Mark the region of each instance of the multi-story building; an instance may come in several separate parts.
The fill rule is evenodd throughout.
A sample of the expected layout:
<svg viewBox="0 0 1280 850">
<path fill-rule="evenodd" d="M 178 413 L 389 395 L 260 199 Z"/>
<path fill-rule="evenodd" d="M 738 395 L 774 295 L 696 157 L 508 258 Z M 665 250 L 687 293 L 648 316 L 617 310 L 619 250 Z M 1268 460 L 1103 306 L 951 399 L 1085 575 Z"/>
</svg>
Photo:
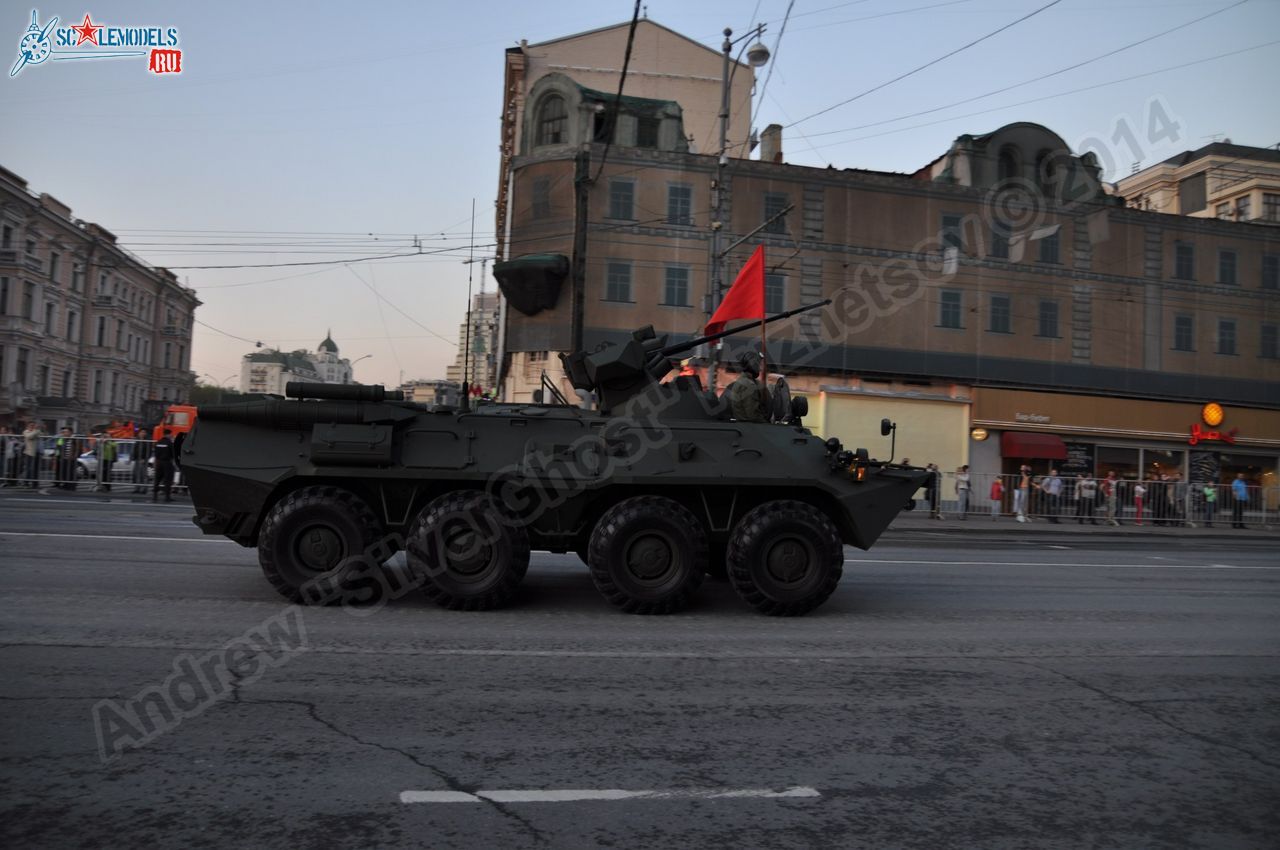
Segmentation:
<svg viewBox="0 0 1280 850">
<path fill-rule="evenodd" d="M 1234 144 L 1228 141 L 1211 143 L 1194 151 L 1186 151 L 1118 181 L 1116 190 L 1132 208 L 1202 218 L 1280 225 L 1280 151 L 1276 147 L 1262 148 Z"/>
<path fill-rule="evenodd" d="M 690 153 L 678 103 L 625 97 L 613 127 L 632 127 L 645 115 L 662 117 L 655 146 L 615 134 L 608 151 L 588 120 L 565 121 L 559 133 L 525 132 L 510 160 L 509 259 L 495 268 L 506 301 L 501 379 L 507 400 L 531 400 L 544 367 L 572 399 L 556 355 L 621 339 L 647 324 L 676 341 L 698 335 L 718 297 L 709 274 L 717 229 L 730 279 L 758 244 L 767 250 L 766 311 L 772 313 L 831 298 L 834 304 L 769 330 L 769 367 L 811 398 L 812 426 L 851 443 L 869 442 L 882 415 L 898 420 L 898 454 L 951 467 L 971 462 L 978 472 L 1007 471 L 1026 458 L 1099 474 L 1111 468 L 1131 477 L 1161 469 L 1204 470 L 1206 453 L 1222 475 L 1237 469 L 1272 485 L 1280 454 L 1280 296 L 1274 272 L 1280 231 L 1257 223 L 1172 216 L 1131 208 L 1102 189 L 1093 155 L 1077 156 L 1049 129 L 1024 122 L 956 140 L 940 158 L 909 174 L 785 164 L 779 128 L 770 128 L 760 162 Z M 542 128 L 547 100 L 559 97 L 568 116 L 592 115 L 614 103 L 574 80 L 572 68 L 526 80 L 523 126 Z M 1226 407 L 1225 423 L 1201 425 L 1201 408 L 1210 401 Z"/>
<path fill-rule="evenodd" d="M 273 349 L 252 352 L 243 356 L 240 379 L 240 391 L 244 393 L 283 395 L 288 382 L 353 384 L 353 371 L 351 361 L 340 356 L 339 349 L 328 331 L 313 353 L 303 349 L 286 352 Z"/>
<path fill-rule="evenodd" d="M 446 367 L 446 380 L 460 386 L 463 381 L 467 381 L 476 395 L 493 393 L 497 385 L 497 356 L 500 313 L 498 292 L 482 292 L 473 296 L 470 313 L 459 325 L 457 354 L 453 363 Z"/>
<path fill-rule="evenodd" d="M 451 380 L 434 380 L 420 379 L 406 382 L 398 388 L 405 393 L 405 400 L 418 403 L 446 406 L 456 406 L 460 399 L 461 385 Z"/>
<path fill-rule="evenodd" d="M 69 207 L 49 195 L 31 193 L 24 178 L 0 167 L 0 421 L 13 423 L 35 418 L 48 432 L 64 425 L 82 431 L 114 421 L 143 421 L 151 402 L 187 401 L 195 380 L 190 365 L 193 317 L 200 300 L 167 269 L 152 267 L 125 250 L 105 227 L 74 218 Z"/>
</svg>

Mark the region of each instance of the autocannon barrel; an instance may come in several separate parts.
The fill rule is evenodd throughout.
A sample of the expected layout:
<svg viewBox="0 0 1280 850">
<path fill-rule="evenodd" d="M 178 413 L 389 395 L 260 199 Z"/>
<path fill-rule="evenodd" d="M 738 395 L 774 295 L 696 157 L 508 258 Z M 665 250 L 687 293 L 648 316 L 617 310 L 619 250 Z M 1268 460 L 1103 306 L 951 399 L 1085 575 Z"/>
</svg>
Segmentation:
<svg viewBox="0 0 1280 850">
<path fill-rule="evenodd" d="M 381 402 L 385 400 L 399 401 L 404 399 L 403 391 L 396 390 L 388 391 L 381 385 L 359 385 L 298 382 L 287 382 L 285 390 L 286 397 L 297 399 L 317 399 L 343 401 Z"/>
<path fill-rule="evenodd" d="M 202 420 L 233 422 L 277 429 L 304 429 L 318 423 L 357 424 L 367 421 L 363 404 L 330 400 L 320 401 L 290 401 L 278 399 L 266 399 L 257 401 L 228 404 L 200 405 L 198 417 Z"/>
<path fill-rule="evenodd" d="M 824 306 L 831 304 L 831 298 L 825 300 L 802 306 L 798 308 L 721 331 L 717 333 L 696 338 L 664 348 L 660 351 L 663 356 L 669 357 L 689 351 L 701 345 L 754 328 L 777 321 Z"/>
</svg>

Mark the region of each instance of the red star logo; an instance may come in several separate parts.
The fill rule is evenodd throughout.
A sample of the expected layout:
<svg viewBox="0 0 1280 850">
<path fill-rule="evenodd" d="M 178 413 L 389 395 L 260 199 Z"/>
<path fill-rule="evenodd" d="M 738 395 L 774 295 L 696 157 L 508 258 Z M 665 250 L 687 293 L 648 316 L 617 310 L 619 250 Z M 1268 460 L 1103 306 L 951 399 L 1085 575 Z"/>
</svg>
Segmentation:
<svg viewBox="0 0 1280 850">
<path fill-rule="evenodd" d="M 87 41 L 99 47 L 98 32 L 104 27 L 92 23 L 89 15 L 87 12 L 83 22 L 80 26 L 70 27 L 77 35 L 76 47 Z"/>
</svg>

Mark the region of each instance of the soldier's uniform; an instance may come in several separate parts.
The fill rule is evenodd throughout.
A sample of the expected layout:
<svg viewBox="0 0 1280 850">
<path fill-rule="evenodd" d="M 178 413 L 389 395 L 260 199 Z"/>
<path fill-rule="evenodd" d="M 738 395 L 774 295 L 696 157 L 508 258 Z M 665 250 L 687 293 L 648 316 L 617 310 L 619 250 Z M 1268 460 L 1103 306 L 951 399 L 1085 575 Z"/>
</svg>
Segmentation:
<svg viewBox="0 0 1280 850">
<path fill-rule="evenodd" d="M 728 399 L 733 418 L 739 421 L 764 422 L 770 421 L 767 390 L 758 383 L 755 376 L 759 373 L 760 363 L 759 356 L 749 352 L 741 358 L 742 371 L 738 377 L 728 388 Z"/>
</svg>

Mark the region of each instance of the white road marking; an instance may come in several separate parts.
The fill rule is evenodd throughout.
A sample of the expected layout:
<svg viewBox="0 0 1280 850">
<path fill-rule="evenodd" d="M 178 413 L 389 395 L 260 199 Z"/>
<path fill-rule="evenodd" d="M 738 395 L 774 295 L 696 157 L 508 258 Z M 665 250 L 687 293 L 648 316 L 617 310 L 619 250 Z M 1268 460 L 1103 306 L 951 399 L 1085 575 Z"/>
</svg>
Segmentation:
<svg viewBox="0 0 1280 850">
<path fill-rule="evenodd" d="M 75 538 L 107 540 L 121 540 L 159 542 L 195 542 L 208 543 L 231 542 L 227 537 L 162 537 L 140 536 L 84 534 L 70 533 L 49 533 L 0 531 L 0 538 L 7 536 Z"/>
<path fill-rule="evenodd" d="M 422 803 L 479 803 L 485 801 L 504 803 L 530 803 L 637 800 L 695 800 L 761 798 L 779 799 L 786 798 L 812 798 L 822 796 L 815 788 L 797 786 L 780 790 L 766 789 L 672 789 L 629 790 L 619 789 L 515 789 L 481 790 L 475 792 L 406 790 L 400 793 L 400 802 L 405 804 Z"/>
<path fill-rule="evenodd" d="M 188 504 L 176 503 L 152 503 L 144 499 L 140 501 L 134 500 L 117 502 L 107 498 L 91 501 L 46 499 L 22 497 L 0 497 L 0 501 L 9 502 L 25 502 L 66 507 L 98 507 L 124 505 L 146 505 L 151 508 L 176 509 L 185 509 L 194 512 L 194 507 Z"/>
<path fill-rule="evenodd" d="M 1216 569 L 1241 570 L 1280 571 L 1280 567 L 1252 566 L 1235 566 L 1219 564 L 1207 565 L 1141 564 L 1104 564 L 1081 562 L 1023 562 L 977 561 L 907 560 L 854 559 L 846 558 L 843 563 L 880 564 L 888 565 L 897 564 L 952 566 L 1006 566 L 1029 567 L 1039 566 L 1058 567 L 1078 567 L 1120 569 L 1167 570 L 1172 569 Z"/>
<path fill-rule="evenodd" d="M 1068 550 L 1073 547 L 1062 545 L 1050 545 L 1046 548 L 1064 550 Z"/>
</svg>

